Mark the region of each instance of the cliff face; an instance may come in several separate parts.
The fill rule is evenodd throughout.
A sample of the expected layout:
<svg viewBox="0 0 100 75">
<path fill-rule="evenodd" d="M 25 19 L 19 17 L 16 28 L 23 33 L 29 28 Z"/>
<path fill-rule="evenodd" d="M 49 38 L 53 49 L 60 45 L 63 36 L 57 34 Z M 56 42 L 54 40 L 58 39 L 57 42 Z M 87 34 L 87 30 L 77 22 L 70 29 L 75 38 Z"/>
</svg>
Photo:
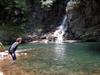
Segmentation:
<svg viewBox="0 0 100 75">
<path fill-rule="evenodd" d="M 70 28 L 72 32 L 73 34 L 74 32 L 74 37 L 78 37 L 80 39 L 87 41 L 96 41 L 100 40 L 100 13 L 99 15 L 100 11 L 100 1 L 98 0 L 87 0 L 89 1 L 85 0 L 81 0 L 75 1 L 70 0 L 67 4 L 66 10 L 66 14 L 67 14 L 69 18 Z"/>
</svg>

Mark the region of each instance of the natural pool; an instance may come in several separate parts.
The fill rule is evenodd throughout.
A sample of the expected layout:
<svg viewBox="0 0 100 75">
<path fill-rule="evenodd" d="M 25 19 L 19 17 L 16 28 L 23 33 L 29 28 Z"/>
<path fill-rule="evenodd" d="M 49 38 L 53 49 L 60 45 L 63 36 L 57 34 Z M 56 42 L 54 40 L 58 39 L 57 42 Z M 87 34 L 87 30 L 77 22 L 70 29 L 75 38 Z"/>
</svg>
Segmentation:
<svg viewBox="0 0 100 75">
<path fill-rule="evenodd" d="M 82 43 L 72 43 L 56 44 L 30 44 L 26 45 L 27 48 L 27 46 L 29 47 L 30 46 L 34 49 L 27 51 L 25 52 L 27 52 L 27 56 L 22 56 L 21 59 L 17 60 L 17 65 L 22 67 L 25 71 L 29 72 L 29 74 L 27 75 L 33 75 L 32 73 L 35 72 L 34 75 L 96 75 L 100 75 L 100 42 L 86 42 Z M 22 47 L 21 45 L 20 48 Z"/>
</svg>

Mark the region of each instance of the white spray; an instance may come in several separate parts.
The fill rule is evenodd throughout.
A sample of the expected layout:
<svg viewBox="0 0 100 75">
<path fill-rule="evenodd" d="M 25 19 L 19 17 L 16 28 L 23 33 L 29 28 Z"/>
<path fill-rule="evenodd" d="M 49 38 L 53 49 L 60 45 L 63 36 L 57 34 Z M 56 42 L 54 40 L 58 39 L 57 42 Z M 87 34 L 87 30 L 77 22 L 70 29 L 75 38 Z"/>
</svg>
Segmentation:
<svg viewBox="0 0 100 75">
<path fill-rule="evenodd" d="M 63 34 L 64 36 L 66 29 L 67 31 L 68 25 L 67 20 L 67 16 L 65 14 L 65 16 L 62 23 L 54 33 L 54 35 L 52 36 L 56 37 L 55 43 L 63 43 Z"/>
</svg>

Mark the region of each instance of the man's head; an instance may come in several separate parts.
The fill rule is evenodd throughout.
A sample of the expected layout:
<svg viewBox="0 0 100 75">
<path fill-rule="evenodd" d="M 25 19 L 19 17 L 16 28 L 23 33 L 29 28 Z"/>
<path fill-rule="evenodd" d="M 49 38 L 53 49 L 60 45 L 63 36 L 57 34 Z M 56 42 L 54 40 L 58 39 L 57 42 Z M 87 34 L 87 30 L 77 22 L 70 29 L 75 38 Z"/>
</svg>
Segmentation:
<svg viewBox="0 0 100 75">
<path fill-rule="evenodd" d="M 16 42 L 21 43 L 22 42 L 22 38 L 20 38 L 22 37 L 18 38 L 17 37 Z"/>
</svg>

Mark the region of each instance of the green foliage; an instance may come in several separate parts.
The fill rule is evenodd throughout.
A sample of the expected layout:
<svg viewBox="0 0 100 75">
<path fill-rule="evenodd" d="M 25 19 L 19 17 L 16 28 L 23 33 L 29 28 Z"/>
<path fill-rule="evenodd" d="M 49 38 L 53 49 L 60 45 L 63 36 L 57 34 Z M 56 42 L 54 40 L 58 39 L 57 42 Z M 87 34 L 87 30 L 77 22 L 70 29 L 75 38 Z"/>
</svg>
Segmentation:
<svg viewBox="0 0 100 75">
<path fill-rule="evenodd" d="M 26 7 L 25 0 L 15 0 L 16 5 L 17 3 L 16 7 L 18 7 L 22 9 L 22 10 L 26 10 Z"/>
<path fill-rule="evenodd" d="M 25 27 L 24 29 L 26 19 L 26 15 L 25 10 L 26 12 L 25 7 L 25 0 L 0 0 L 0 12 L 1 10 L 0 15 L 0 41 L 4 41 L 5 43 L 5 41 L 9 42 L 14 39 L 20 36 L 22 36 L 25 31 Z M 6 38 L 3 38 L 4 37 Z"/>
</svg>

